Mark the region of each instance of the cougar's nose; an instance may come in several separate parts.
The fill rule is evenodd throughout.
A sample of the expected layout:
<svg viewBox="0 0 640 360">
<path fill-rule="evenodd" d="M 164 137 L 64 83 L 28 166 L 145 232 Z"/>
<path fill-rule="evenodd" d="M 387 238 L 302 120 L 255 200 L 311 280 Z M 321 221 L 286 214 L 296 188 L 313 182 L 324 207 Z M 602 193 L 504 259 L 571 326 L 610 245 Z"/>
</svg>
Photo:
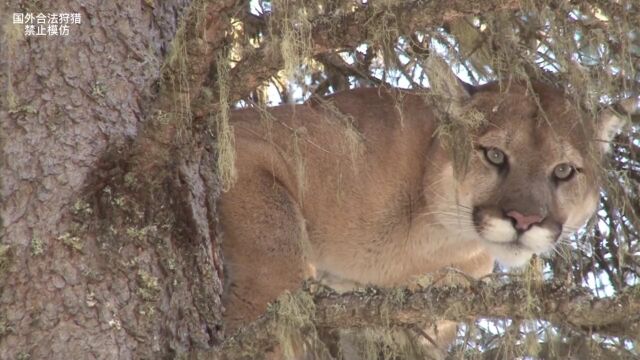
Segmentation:
<svg viewBox="0 0 640 360">
<path fill-rule="evenodd" d="M 507 211 L 506 216 L 512 219 L 514 223 L 514 225 L 517 230 L 524 231 L 528 230 L 532 226 L 536 224 L 540 224 L 544 218 L 539 215 L 524 215 L 519 212 L 515 210 L 512 210 L 508 212 Z"/>
</svg>

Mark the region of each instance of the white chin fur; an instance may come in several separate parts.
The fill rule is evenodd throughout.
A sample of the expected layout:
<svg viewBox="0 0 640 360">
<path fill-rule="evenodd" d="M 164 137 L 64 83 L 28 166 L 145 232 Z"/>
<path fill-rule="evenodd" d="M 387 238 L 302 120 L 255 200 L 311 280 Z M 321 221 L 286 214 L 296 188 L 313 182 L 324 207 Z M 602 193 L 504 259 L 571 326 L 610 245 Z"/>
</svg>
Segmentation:
<svg viewBox="0 0 640 360">
<path fill-rule="evenodd" d="M 534 253 L 539 254 L 545 253 L 553 248 L 555 240 L 555 238 L 552 233 L 548 230 L 540 227 L 534 226 L 523 234 L 520 239 L 521 244 L 529 249 L 531 249 Z"/>
<path fill-rule="evenodd" d="M 513 244 L 505 244 L 493 243 L 486 241 L 485 244 L 491 255 L 494 256 L 499 263 L 507 267 L 520 267 L 526 265 L 529 260 L 532 256 L 534 252 L 519 245 Z"/>
<path fill-rule="evenodd" d="M 555 241 L 553 234 L 547 229 L 535 226 L 522 234 L 519 239 L 519 243 L 514 242 L 517 237 L 517 233 L 510 221 L 502 219 L 488 219 L 481 236 L 485 239 L 485 244 L 490 253 L 503 265 L 509 267 L 519 267 L 525 265 L 529 260 L 533 254 L 541 254 L 551 250 Z"/>
<path fill-rule="evenodd" d="M 517 235 L 516 231 L 513 227 L 511 222 L 503 219 L 491 218 L 492 219 L 487 219 L 482 232 L 483 237 L 492 242 L 501 243 L 509 243 L 515 240 Z"/>
</svg>

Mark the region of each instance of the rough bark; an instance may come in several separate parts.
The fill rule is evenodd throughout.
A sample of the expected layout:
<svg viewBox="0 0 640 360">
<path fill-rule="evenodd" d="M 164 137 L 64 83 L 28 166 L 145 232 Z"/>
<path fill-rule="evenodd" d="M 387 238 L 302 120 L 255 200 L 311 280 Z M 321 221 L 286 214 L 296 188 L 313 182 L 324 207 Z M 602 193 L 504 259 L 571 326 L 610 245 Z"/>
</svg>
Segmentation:
<svg viewBox="0 0 640 360">
<path fill-rule="evenodd" d="M 0 359 L 129 358 L 171 357 L 218 342 L 222 336 L 220 323 L 221 263 L 216 245 L 215 199 L 219 190 L 213 169 L 213 140 L 207 146 L 187 142 L 191 157 L 165 157 L 148 168 L 136 155 L 140 149 L 152 150 L 158 144 L 139 146 L 143 126 L 164 130 L 155 122 L 157 103 L 170 104 L 168 92 L 154 90 L 178 30 L 180 16 L 189 10 L 189 1 L 157 2 L 91 2 L 0 3 L 1 25 L 0 82 L 4 95 L 0 109 L 2 149 L 0 175 L 1 184 L 0 331 Z M 83 24 L 72 27 L 68 37 L 25 38 L 17 25 L 9 24 L 12 12 L 80 12 Z M 196 2 L 202 17 L 212 29 L 208 35 L 211 42 L 197 49 L 211 51 L 212 43 L 222 44 L 229 23 L 225 13 L 235 2 L 216 2 L 212 17 L 208 17 L 203 2 Z M 204 77 L 212 60 L 202 60 L 202 71 L 193 75 Z M 172 90 L 172 83 L 163 77 L 159 87 Z M 191 77 L 194 88 L 202 81 Z M 172 141 L 164 144 L 171 150 Z M 197 31 L 193 26 L 186 34 Z"/>
</svg>

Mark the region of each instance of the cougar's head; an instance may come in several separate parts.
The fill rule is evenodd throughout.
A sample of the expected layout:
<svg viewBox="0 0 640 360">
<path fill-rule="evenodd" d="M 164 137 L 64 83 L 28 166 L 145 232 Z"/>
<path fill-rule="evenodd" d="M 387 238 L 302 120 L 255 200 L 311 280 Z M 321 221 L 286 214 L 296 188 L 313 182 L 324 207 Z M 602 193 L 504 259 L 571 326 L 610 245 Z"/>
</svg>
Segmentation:
<svg viewBox="0 0 640 360">
<path fill-rule="evenodd" d="M 561 90 L 536 83 L 528 89 L 524 85 L 511 84 L 509 91 L 502 93 L 496 83 L 481 87 L 470 97 L 464 107 L 472 107 L 483 114 L 486 122 L 472 134 L 472 153 L 465 174 L 454 177 L 451 164 L 441 167 L 441 173 L 436 185 L 429 188 L 440 193 L 434 195 L 438 200 L 437 220 L 445 227 L 467 237 L 479 238 L 498 261 L 508 266 L 524 265 L 532 255 L 550 251 L 559 240 L 567 237 L 581 227 L 596 210 L 599 197 L 598 171 L 605 146 L 598 146 L 609 140 L 613 133 L 614 116 L 604 117 L 595 123 L 568 100 Z"/>
</svg>

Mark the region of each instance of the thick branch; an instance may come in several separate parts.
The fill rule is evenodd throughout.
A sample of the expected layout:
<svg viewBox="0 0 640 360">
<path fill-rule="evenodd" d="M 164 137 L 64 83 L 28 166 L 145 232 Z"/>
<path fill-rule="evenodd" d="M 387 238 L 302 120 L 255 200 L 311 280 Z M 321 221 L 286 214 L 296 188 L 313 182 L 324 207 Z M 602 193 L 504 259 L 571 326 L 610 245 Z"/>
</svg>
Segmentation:
<svg viewBox="0 0 640 360">
<path fill-rule="evenodd" d="M 536 287 L 521 281 L 515 281 L 506 284 L 477 282 L 468 286 L 433 287 L 414 291 L 403 289 L 378 289 L 370 288 L 363 291 L 340 294 L 328 291 L 319 292 L 313 295 L 315 307 L 311 321 L 319 328 L 342 328 L 388 326 L 430 325 L 440 320 L 466 321 L 482 318 L 538 319 L 565 326 L 580 332 L 594 332 L 604 335 L 634 337 L 640 329 L 640 285 L 630 288 L 613 298 L 598 298 L 588 295 L 584 290 L 577 288 L 568 289 L 560 283 L 543 283 Z M 226 359 L 236 359 L 253 351 L 260 353 L 276 344 L 275 330 L 278 326 L 278 313 L 275 305 L 271 311 L 224 342 L 221 347 L 211 351 L 218 357 Z M 310 296 L 304 292 L 300 292 L 295 296 Z"/>
<path fill-rule="evenodd" d="M 482 317 L 487 318 L 509 318 L 546 320 L 558 324 L 564 324 L 576 329 L 588 329 L 607 335 L 621 336 L 629 333 L 629 326 L 637 327 L 640 320 L 640 287 L 634 287 L 613 298 L 597 298 L 589 296 L 579 289 L 567 289 L 557 283 L 546 283 L 535 289 L 527 290 L 525 283 L 517 282 L 501 285 L 491 285 L 481 282 L 468 287 L 448 287 L 427 289 L 415 292 L 402 289 L 402 299 L 398 295 L 399 290 L 381 291 L 363 301 L 362 295 L 354 293 L 340 295 L 334 294 L 316 297 L 317 310 L 316 325 L 324 327 L 380 326 L 386 321 L 399 325 L 427 323 L 431 324 L 439 320 L 465 321 Z M 391 304 L 391 310 L 385 310 L 385 320 L 377 310 L 388 308 Z"/>
</svg>

